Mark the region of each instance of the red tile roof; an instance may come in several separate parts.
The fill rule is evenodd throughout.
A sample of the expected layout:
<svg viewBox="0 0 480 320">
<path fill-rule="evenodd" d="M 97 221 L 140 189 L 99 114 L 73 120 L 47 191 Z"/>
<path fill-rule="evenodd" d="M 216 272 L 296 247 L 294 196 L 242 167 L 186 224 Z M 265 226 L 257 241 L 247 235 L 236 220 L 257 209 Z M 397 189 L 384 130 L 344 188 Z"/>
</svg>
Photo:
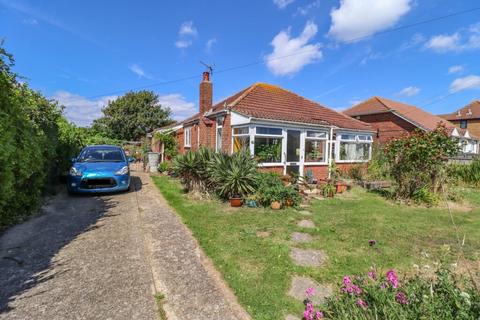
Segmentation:
<svg viewBox="0 0 480 320">
<path fill-rule="evenodd" d="M 344 111 L 345 114 L 353 117 L 355 116 L 389 112 L 393 112 L 420 128 L 426 130 L 434 130 L 437 126 L 439 122 L 444 123 L 451 130 L 456 127 L 453 124 L 438 116 L 432 114 L 417 107 L 403 103 L 380 97 L 373 97 L 352 107 Z"/>
<path fill-rule="evenodd" d="M 480 100 L 475 100 L 477 101 L 473 101 L 464 107 L 450 114 L 441 115 L 439 116 L 447 120 L 462 120 L 475 119 L 480 118 Z"/>
<path fill-rule="evenodd" d="M 316 102 L 309 100 L 294 93 L 277 86 L 263 83 L 257 83 L 249 87 L 216 104 L 213 108 L 213 112 L 225 109 L 231 110 L 250 117 L 261 119 L 280 121 L 334 126 L 345 129 L 373 131 L 372 127 L 368 124 L 352 118 L 323 106 Z"/>
</svg>

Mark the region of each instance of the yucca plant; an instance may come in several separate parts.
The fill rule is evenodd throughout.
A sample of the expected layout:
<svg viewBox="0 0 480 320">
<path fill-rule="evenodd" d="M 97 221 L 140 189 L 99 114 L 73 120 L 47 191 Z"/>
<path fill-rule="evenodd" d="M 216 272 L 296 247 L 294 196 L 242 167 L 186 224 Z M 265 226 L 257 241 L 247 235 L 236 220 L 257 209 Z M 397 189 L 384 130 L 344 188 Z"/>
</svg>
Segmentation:
<svg viewBox="0 0 480 320">
<path fill-rule="evenodd" d="M 200 178 L 199 171 L 200 163 L 199 158 L 195 152 L 189 151 L 182 155 L 177 155 L 172 162 L 172 170 L 175 176 L 179 177 L 187 190 L 188 191 L 196 190 L 200 190 L 201 176 Z"/>
<path fill-rule="evenodd" d="M 210 175 L 212 183 L 214 183 L 216 192 L 223 198 L 228 199 L 238 197 L 244 197 L 255 192 L 257 172 L 255 159 L 254 161 L 247 152 L 240 152 L 230 156 L 221 153 L 213 154 L 209 164 L 208 171 Z"/>
</svg>

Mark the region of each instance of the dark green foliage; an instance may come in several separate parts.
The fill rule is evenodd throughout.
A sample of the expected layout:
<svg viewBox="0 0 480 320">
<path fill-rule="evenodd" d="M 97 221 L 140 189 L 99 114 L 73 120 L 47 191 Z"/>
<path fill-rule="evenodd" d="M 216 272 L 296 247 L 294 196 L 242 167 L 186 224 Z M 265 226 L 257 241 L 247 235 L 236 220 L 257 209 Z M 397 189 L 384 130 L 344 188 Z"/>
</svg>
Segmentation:
<svg viewBox="0 0 480 320">
<path fill-rule="evenodd" d="M 323 310 L 326 319 L 390 319 L 394 320 L 439 319 L 445 320 L 464 319 L 478 319 L 480 312 L 480 293 L 472 280 L 458 277 L 446 268 L 441 268 L 432 279 L 418 276 L 404 280 L 398 278 L 398 285 L 394 285 L 396 277 L 394 272 L 390 271 L 388 276 L 377 274 L 372 271 L 369 276 L 351 277 L 345 277 L 341 291 L 335 296 L 328 299 Z M 360 288 L 356 292 L 348 293 L 347 288 Z"/>
<path fill-rule="evenodd" d="M 172 170 L 175 175 L 180 178 L 188 191 L 195 191 L 203 193 L 211 191 L 212 182 L 210 178 L 208 167 L 213 154 L 211 150 L 206 148 L 201 148 L 198 152 L 189 151 L 182 155 L 178 155 L 172 162 Z"/>
<path fill-rule="evenodd" d="M 12 57 L 6 53 L 0 43 L 0 187 L 0 229 L 25 217 L 38 207 L 42 195 L 48 188 L 53 185 L 61 171 L 67 169 L 67 159 L 72 156 L 79 146 L 75 138 L 69 135 L 74 128 L 62 117 L 62 109 L 54 102 L 48 100 L 39 93 L 29 89 L 27 85 L 18 82 L 15 74 L 11 72 L 13 61 Z"/>
<path fill-rule="evenodd" d="M 102 136 L 123 140 L 132 141 L 138 141 L 148 133 L 159 127 L 167 125 L 171 123 L 170 115 L 171 113 L 169 108 L 165 108 L 159 104 L 158 95 L 150 91 L 141 91 L 137 92 L 129 92 L 123 96 L 113 101 L 109 101 L 108 105 L 102 110 L 104 114 L 102 118 L 95 120 L 92 129 Z"/>
<path fill-rule="evenodd" d="M 292 200 L 295 207 L 300 204 L 302 200 L 300 195 L 298 191 L 294 185 L 285 186 L 281 179 L 280 175 L 273 173 L 257 173 L 257 186 L 256 197 L 260 203 L 264 206 L 270 206 L 272 202 L 277 201 L 284 203 L 288 199 Z"/>
<path fill-rule="evenodd" d="M 477 159 L 469 164 L 454 164 L 449 167 L 449 172 L 453 177 L 462 182 L 468 185 L 475 187 L 480 187 L 480 160 Z"/>
<path fill-rule="evenodd" d="M 177 150 L 177 144 L 174 132 L 166 132 L 162 133 L 158 132 L 154 135 L 154 139 L 160 142 L 164 145 L 164 153 L 167 158 L 170 159 L 177 155 L 178 151 Z"/>
</svg>

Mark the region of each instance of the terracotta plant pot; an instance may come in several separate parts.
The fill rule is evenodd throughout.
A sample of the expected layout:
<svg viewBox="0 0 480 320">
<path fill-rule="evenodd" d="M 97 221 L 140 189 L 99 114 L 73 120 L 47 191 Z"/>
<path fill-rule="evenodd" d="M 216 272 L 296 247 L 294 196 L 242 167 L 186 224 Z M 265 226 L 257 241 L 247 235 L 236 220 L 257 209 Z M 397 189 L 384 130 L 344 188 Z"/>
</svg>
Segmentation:
<svg viewBox="0 0 480 320">
<path fill-rule="evenodd" d="M 242 205 L 242 199 L 240 198 L 230 198 L 230 203 L 231 207 L 241 207 Z"/>
<path fill-rule="evenodd" d="M 285 206 L 288 207 L 292 207 L 294 205 L 294 201 L 291 199 L 286 199 L 285 202 Z"/>
<path fill-rule="evenodd" d="M 281 209 L 281 203 L 278 201 L 273 201 L 271 204 L 271 209 L 276 210 L 277 210 Z"/>
<path fill-rule="evenodd" d="M 347 185 L 343 183 L 337 183 L 336 186 L 336 193 L 342 193 L 346 191 L 347 189 Z"/>
</svg>

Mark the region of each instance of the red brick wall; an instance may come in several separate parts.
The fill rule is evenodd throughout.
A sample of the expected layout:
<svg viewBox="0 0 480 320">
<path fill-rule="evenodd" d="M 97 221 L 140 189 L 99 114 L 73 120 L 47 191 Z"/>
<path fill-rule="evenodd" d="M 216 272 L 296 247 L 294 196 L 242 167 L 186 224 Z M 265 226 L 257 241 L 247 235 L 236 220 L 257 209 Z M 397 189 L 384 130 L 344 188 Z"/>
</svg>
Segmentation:
<svg viewBox="0 0 480 320">
<path fill-rule="evenodd" d="M 354 117 L 360 120 L 371 124 L 378 132 L 378 137 L 374 135 L 374 141 L 377 142 L 384 143 L 388 141 L 393 138 L 397 138 L 402 136 L 413 131 L 417 127 L 403 119 L 391 113 L 380 113 L 382 114 L 362 115 L 364 116 Z"/>
<path fill-rule="evenodd" d="M 222 151 L 229 154 L 231 153 L 232 134 L 231 121 L 231 115 L 229 114 L 225 116 L 223 124 L 222 135 Z"/>
<path fill-rule="evenodd" d="M 307 171 L 311 171 L 314 178 L 318 180 L 323 179 L 327 179 L 328 177 L 328 165 L 310 165 L 308 166 L 304 166 L 304 175 L 305 177 L 307 175 Z"/>
<path fill-rule="evenodd" d="M 276 173 L 280 175 L 283 175 L 284 169 L 283 165 L 278 167 L 259 167 L 258 170 L 262 172 L 269 172 Z"/>
</svg>

